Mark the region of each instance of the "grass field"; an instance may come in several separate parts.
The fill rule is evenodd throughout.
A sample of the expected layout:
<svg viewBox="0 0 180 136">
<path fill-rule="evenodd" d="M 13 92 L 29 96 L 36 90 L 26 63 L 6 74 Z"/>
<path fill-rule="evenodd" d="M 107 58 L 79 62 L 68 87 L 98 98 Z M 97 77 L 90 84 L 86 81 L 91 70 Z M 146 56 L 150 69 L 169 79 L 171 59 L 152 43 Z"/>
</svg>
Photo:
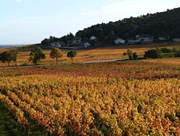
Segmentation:
<svg viewBox="0 0 180 136">
<path fill-rule="evenodd" d="M 79 135 L 83 136 L 87 135 L 94 136 L 94 135 L 101 136 L 116 135 L 120 136 L 135 135 L 147 135 L 151 136 L 162 135 L 166 136 L 171 135 L 180 136 L 180 58 L 173 58 L 141 60 L 128 60 L 105 63 L 85 64 L 79 63 L 71 64 L 69 58 L 62 57 L 63 62 L 59 65 L 55 65 L 51 58 L 47 58 L 39 64 L 51 64 L 28 67 L 14 67 L 10 68 L 4 67 L 0 67 L 0 106 L 1 110 L 0 117 L 0 134 L 5 135 L 9 133 L 17 135 L 48 135 Z M 88 50 L 82 50 L 78 51 L 78 55 L 75 59 L 76 62 L 105 59 L 123 58 L 122 54 L 128 49 L 124 48 L 110 47 L 112 48 L 104 48 Z M 19 64 L 24 63 L 30 52 L 19 52 Z M 136 47 L 131 49 L 139 55 L 149 48 L 138 48 Z M 50 50 L 43 51 L 48 55 Z M 91 55 L 95 57 L 90 58 Z"/>
<path fill-rule="evenodd" d="M 131 48 L 133 52 L 136 52 L 138 56 L 144 56 L 145 51 L 146 51 L 149 49 L 160 47 L 165 47 L 172 48 L 177 45 L 180 45 L 180 41 L 179 43 L 177 42 L 178 43 L 171 42 L 173 43 L 155 43 L 144 45 L 132 45 L 120 46 L 104 47 L 95 49 L 85 50 L 77 50 L 77 55 L 74 59 L 75 64 L 76 63 L 89 61 L 100 60 L 120 59 L 124 58 L 128 58 L 128 56 L 123 56 L 123 53 L 127 51 L 128 48 Z M 29 63 L 28 59 L 29 59 L 30 50 L 31 50 L 33 46 L 31 44 L 27 49 L 22 48 L 18 48 L 19 52 L 18 51 L 17 61 L 17 65 L 21 65 L 25 64 L 28 65 L 32 65 L 32 63 Z M 42 59 L 40 63 L 38 63 L 43 65 L 46 64 L 54 64 L 56 63 L 54 59 L 50 58 L 50 54 L 51 50 L 50 49 L 48 50 L 44 50 L 44 51 L 46 58 L 47 59 Z M 59 63 L 71 63 L 71 61 L 67 56 L 67 54 L 68 50 L 62 50 L 63 52 L 63 57 L 59 59 Z M 0 66 L 8 66 L 8 64 L 6 63 L 0 63 Z M 0 53 L 1 52 L 9 49 L 0 49 Z M 12 65 L 14 65 L 13 63 L 12 61 Z M 23 51 L 24 50 L 26 51 Z"/>
</svg>

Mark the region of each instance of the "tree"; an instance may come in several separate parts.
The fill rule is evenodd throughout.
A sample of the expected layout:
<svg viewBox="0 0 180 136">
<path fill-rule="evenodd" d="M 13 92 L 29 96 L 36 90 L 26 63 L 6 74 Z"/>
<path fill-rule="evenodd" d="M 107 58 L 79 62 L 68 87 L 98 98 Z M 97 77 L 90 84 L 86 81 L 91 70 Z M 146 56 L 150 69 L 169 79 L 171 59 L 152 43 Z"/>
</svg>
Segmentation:
<svg viewBox="0 0 180 136">
<path fill-rule="evenodd" d="M 84 37 L 82 41 L 85 42 L 90 42 L 90 40 L 86 37 Z"/>
<path fill-rule="evenodd" d="M 133 54 L 133 59 L 136 60 L 138 59 L 138 56 L 135 51 Z"/>
<path fill-rule="evenodd" d="M 40 47 L 36 47 L 32 49 L 30 55 L 29 61 L 30 61 L 34 62 L 32 63 L 36 65 L 38 61 L 42 60 L 40 59 L 45 59 L 45 53 L 44 55 L 43 51 Z"/>
<path fill-rule="evenodd" d="M 129 57 L 129 59 L 133 59 L 132 58 L 133 53 L 131 49 L 129 48 L 127 51 L 127 53 Z"/>
<path fill-rule="evenodd" d="M 127 52 L 125 52 L 124 51 L 123 56 L 127 55 Z"/>
<path fill-rule="evenodd" d="M 73 59 L 77 54 L 77 52 L 73 50 L 72 50 L 67 53 L 67 57 L 70 57 L 72 61 L 73 64 Z"/>
<path fill-rule="evenodd" d="M 175 57 L 180 57 L 180 45 L 177 46 L 172 49 L 174 56 Z"/>
<path fill-rule="evenodd" d="M 5 51 L 0 54 L 0 59 L 2 63 L 8 62 L 8 66 L 10 66 L 10 62 L 13 61 L 14 61 L 15 65 L 16 65 L 17 54 L 18 54 L 17 50 L 8 50 L 10 51 Z"/>
<path fill-rule="evenodd" d="M 50 57 L 53 58 L 57 59 L 56 60 L 56 63 L 58 63 L 58 58 L 62 57 L 63 55 L 62 51 L 58 48 L 54 48 L 54 50 L 53 48 L 50 54 Z"/>
<path fill-rule="evenodd" d="M 144 57 L 147 58 L 154 58 L 152 59 L 157 58 L 162 58 L 163 57 L 162 52 L 159 48 L 155 49 L 151 49 L 145 52 L 145 53 Z"/>
<path fill-rule="evenodd" d="M 162 53 L 171 53 L 172 52 L 171 49 L 165 47 L 160 49 Z"/>
<path fill-rule="evenodd" d="M 48 45 L 48 43 L 49 43 L 47 38 L 45 38 L 42 42 L 41 40 L 41 45 Z"/>
<path fill-rule="evenodd" d="M 75 37 L 74 36 L 71 32 L 69 35 L 69 36 L 71 40 Z"/>
<path fill-rule="evenodd" d="M 109 35 L 110 41 L 110 45 L 114 39 L 115 36 L 114 31 L 111 31 Z"/>
<path fill-rule="evenodd" d="M 54 40 L 56 38 L 54 36 L 50 36 L 49 38 L 50 40 Z"/>
</svg>

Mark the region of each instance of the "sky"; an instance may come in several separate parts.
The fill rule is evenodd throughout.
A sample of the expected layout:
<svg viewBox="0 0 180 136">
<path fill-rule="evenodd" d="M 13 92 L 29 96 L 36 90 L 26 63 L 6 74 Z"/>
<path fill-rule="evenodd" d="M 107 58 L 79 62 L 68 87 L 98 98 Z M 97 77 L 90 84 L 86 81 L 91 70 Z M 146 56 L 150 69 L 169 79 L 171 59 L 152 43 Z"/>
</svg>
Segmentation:
<svg viewBox="0 0 180 136">
<path fill-rule="evenodd" d="M 165 11 L 168 9 L 171 9 L 180 7 L 180 3 L 179 0 L 0 0 L 0 45 L 31 44 L 40 43 L 43 39 L 48 38 L 51 36 L 54 36 L 59 38 L 70 33 L 70 32 L 74 34 L 78 31 L 96 24 L 107 23 L 111 21 L 116 21 L 131 17 L 135 17 L 149 13 L 153 13 Z"/>
</svg>

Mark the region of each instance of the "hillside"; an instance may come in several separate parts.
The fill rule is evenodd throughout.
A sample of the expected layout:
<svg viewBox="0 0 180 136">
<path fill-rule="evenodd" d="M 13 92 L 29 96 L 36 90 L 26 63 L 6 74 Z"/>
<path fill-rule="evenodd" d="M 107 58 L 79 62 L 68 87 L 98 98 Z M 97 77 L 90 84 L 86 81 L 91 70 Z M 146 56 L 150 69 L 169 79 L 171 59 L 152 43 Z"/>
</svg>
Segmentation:
<svg viewBox="0 0 180 136">
<path fill-rule="evenodd" d="M 121 20 L 114 22 L 110 22 L 106 24 L 105 23 L 93 25 L 90 27 L 78 31 L 75 36 L 77 37 L 81 37 L 83 42 L 87 41 L 93 35 L 97 38 L 99 43 L 108 44 L 113 44 L 115 39 L 118 37 L 122 38 L 126 40 L 135 38 L 136 35 L 141 34 L 147 34 L 153 37 L 154 38 L 154 42 L 159 42 L 159 37 L 165 37 L 169 40 L 167 41 L 172 41 L 174 37 L 175 38 L 179 38 L 180 36 L 180 8 L 175 8 L 171 10 L 167 10 L 166 12 L 159 12 L 152 14 L 142 15 L 138 17 L 135 17 L 125 18 Z M 60 41 L 66 43 L 64 44 L 70 43 L 74 37 L 71 33 L 60 38 L 56 38 L 51 36 L 50 37 L 49 39 L 45 39 L 40 43 L 44 44 L 47 44 L 56 41 Z"/>
<path fill-rule="evenodd" d="M 168 10 L 165 12 L 158 13 L 158 12 L 154 14 L 149 14 L 138 17 L 134 17 L 126 18 L 125 19 L 114 22 L 110 22 L 107 24 L 101 23 L 103 24 L 98 24 L 77 32 L 76 34 L 77 36 L 88 37 L 94 35 L 101 41 L 110 41 L 111 36 L 112 37 L 120 37 L 125 39 L 129 38 L 133 38 L 138 34 L 148 34 L 152 36 L 157 40 L 158 36 L 165 35 L 169 35 L 171 40 L 172 40 L 173 37 L 180 37 L 180 33 L 178 33 L 180 30 L 180 8 L 175 8 L 177 9 Z"/>
</svg>

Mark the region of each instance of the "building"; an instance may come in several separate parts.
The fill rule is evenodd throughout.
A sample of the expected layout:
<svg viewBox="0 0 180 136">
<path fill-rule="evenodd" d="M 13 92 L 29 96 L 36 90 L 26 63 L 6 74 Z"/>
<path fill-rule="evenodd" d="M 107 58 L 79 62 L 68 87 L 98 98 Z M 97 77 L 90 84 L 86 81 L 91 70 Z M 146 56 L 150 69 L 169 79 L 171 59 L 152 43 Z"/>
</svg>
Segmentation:
<svg viewBox="0 0 180 136">
<path fill-rule="evenodd" d="M 125 42 L 126 41 L 118 37 L 114 42 L 116 43 L 114 44 L 124 44 Z"/>
<path fill-rule="evenodd" d="M 169 35 L 167 34 L 162 34 L 158 36 L 158 40 L 163 41 L 169 40 Z"/>
<path fill-rule="evenodd" d="M 128 40 L 127 44 L 134 44 L 138 42 L 135 40 Z"/>
<path fill-rule="evenodd" d="M 173 38 L 173 41 L 176 42 L 180 42 L 180 38 Z"/>
<path fill-rule="evenodd" d="M 52 42 L 54 43 L 50 43 L 50 46 L 54 48 L 59 48 L 63 46 L 59 43 L 61 42 Z"/>
<path fill-rule="evenodd" d="M 87 42 L 86 42 L 83 44 L 85 48 L 89 47 L 91 45 Z"/>
<path fill-rule="evenodd" d="M 72 40 L 72 44 L 81 44 L 81 37 L 76 37 Z"/>
<path fill-rule="evenodd" d="M 90 39 L 92 41 L 96 41 L 97 39 L 97 37 L 93 36 L 91 36 Z"/>
<path fill-rule="evenodd" d="M 153 37 L 148 35 L 149 34 L 138 34 L 140 35 L 136 35 L 136 43 L 139 43 L 137 42 L 142 43 L 152 43 L 153 41 Z"/>
<path fill-rule="evenodd" d="M 165 41 L 166 39 L 166 37 L 159 37 L 158 39 L 162 41 Z"/>
</svg>

